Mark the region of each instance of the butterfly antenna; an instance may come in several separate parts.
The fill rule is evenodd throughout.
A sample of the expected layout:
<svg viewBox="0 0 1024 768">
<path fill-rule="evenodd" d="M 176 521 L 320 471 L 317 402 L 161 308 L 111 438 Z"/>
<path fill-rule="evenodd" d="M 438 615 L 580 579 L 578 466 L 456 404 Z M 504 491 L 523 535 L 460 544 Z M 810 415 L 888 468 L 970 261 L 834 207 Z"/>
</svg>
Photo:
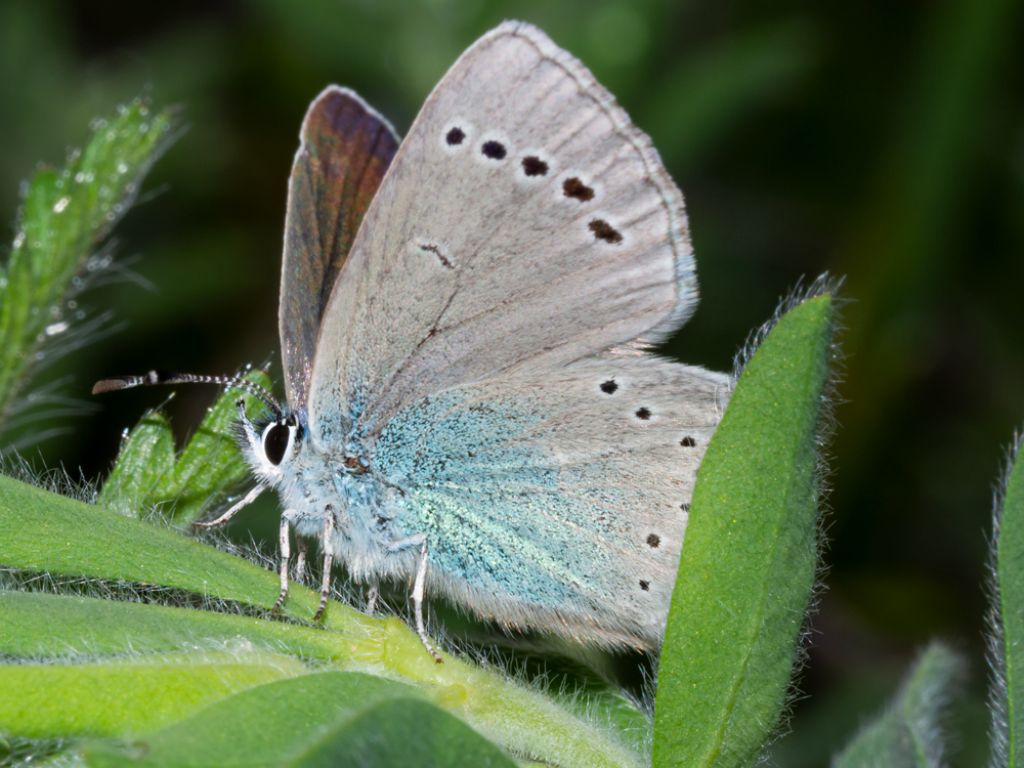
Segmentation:
<svg viewBox="0 0 1024 768">
<path fill-rule="evenodd" d="M 143 386 L 169 385 L 187 383 L 212 384 L 242 390 L 257 398 L 270 408 L 278 419 L 283 418 L 283 409 L 268 391 L 256 383 L 238 376 L 206 375 L 183 373 L 176 373 L 153 370 L 143 375 L 115 377 L 101 380 L 95 383 L 92 389 L 93 395 Z"/>
</svg>

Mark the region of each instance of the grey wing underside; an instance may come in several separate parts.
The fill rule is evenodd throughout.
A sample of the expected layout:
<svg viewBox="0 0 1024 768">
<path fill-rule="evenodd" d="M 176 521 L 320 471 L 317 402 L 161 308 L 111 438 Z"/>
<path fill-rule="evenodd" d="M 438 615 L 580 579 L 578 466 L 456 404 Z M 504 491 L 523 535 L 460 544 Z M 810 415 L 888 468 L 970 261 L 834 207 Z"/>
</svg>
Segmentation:
<svg viewBox="0 0 1024 768">
<path fill-rule="evenodd" d="M 529 24 L 506 23 L 481 39 L 460 58 L 430 96 L 398 152 L 364 220 L 325 311 L 310 393 L 310 437 L 326 450 L 348 435 L 375 435 L 404 406 L 429 393 L 494 376 L 549 369 L 623 345 L 665 336 L 688 316 L 696 302 L 696 285 L 682 199 L 650 143 L 583 66 Z"/>
<path fill-rule="evenodd" d="M 286 392 L 290 406 L 297 410 L 305 408 L 317 337 L 328 298 L 362 220 L 398 147 L 398 138 L 389 124 L 350 90 L 331 85 L 311 103 L 300 132 L 301 143 L 290 176 L 280 294 L 279 325 Z"/>
<path fill-rule="evenodd" d="M 383 430 L 372 457 L 377 472 L 405 490 L 397 523 L 406 532 L 425 533 L 430 544 L 429 588 L 505 625 L 550 631 L 601 645 L 656 649 L 660 643 L 683 538 L 697 466 L 728 397 L 729 377 L 663 360 L 606 355 L 566 366 L 542 375 L 527 374 L 455 387 L 422 399 L 401 411 Z"/>
</svg>

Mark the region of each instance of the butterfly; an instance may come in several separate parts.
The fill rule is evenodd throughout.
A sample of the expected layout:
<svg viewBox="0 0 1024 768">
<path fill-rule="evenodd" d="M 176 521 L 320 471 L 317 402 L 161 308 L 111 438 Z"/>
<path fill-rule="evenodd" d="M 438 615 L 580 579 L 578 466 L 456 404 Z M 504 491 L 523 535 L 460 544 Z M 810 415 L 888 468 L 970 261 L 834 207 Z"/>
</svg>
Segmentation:
<svg viewBox="0 0 1024 768">
<path fill-rule="evenodd" d="M 240 412 L 244 451 L 257 480 L 253 491 L 208 526 L 224 524 L 265 489 L 275 488 L 281 498 L 279 608 L 288 594 L 291 528 L 298 539 L 318 537 L 324 557 L 319 619 L 327 605 L 332 561 L 340 559 L 357 582 L 409 581 L 418 635 L 436 657 L 423 622 L 424 595 L 440 596 L 510 630 L 538 630 L 597 646 L 655 651 L 660 647 L 683 542 L 696 470 L 730 392 L 729 376 L 653 356 L 648 347 L 676 330 L 693 312 L 698 294 L 683 199 L 651 143 L 585 67 L 532 25 L 508 21 L 480 38 L 459 58 L 429 96 L 404 140 L 354 92 L 333 85 L 318 96 L 305 117 L 289 184 L 280 298 L 279 326 L 287 406 L 243 379 L 159 373 L 101 381 L 94 392 L 150 384 L 204 381 L 249 389 L 264 400 L 274 415 L 256 424 Z"/>
</svg>

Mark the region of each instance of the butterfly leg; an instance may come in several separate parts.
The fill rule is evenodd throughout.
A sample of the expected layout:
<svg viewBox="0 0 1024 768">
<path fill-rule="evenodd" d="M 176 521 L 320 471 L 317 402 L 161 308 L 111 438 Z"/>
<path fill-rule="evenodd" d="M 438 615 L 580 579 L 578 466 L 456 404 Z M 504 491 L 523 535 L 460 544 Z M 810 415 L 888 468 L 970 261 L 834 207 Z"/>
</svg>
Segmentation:
<svg viewBox="0 0 1024 768">
<path fill-rule="evenodd" d="M 304 583 L 308 544 L 306 538 L 296 535 L 297 556 L 295 570 L 294 580 L 300 583 Z"/>
<path fill-rule="evenodd" d="M 313 618 L 314 622 L 320 621 L 325 612 L 330 594 L 331 576 L 331 570 L 333 563 L 333 549 L 331 545 L 331 538 L 335 527 L 334 511 L 330 504 L 326 506 L 325 517 L 321 540 L 321 546 L 323 553 L 323 565 L 319 607 Z"/>
<path fill-rule="evenodd" d="M 412 594 L 416 631 L 423 645 L 437 663 L 442 663 L 443 659 L 428 639 L 423 614 L 423 607 L 428 559 L 428 546 L 426 534 L 420 533 L 389 544 L 388 551 L 394 553 L 415 546 L 419 546 L 419 556 Z"/>
<path fill-rule="evenodd" d="M 236 515 L 244 508 L 250 504 L 268 487 L 262 484 L 257 484 L 248 494 L 213 521 L 205 522 L 196 522 L 192 523 L 193 527 L 200 528 L 214 528 L 224 526 Z"/>
<path fill-rule="evenodd" d="M 281 515 L 279 534 L 279 566 L 280 588 L 279 595 L 272 609 L 272 613 L 278 613 L 283 606 L 289 592 L 289 580 L 288 569 L 290 557 L 290 541 L 289 536 L 290 516 L 287 511 Z"/>
<path fill-rule="evenodd" d="M 367 590 L 365 613 L 371 616 L 374 614 L 379 595 L 379 583 L 375 582 Z"/>
<path fill-rule="evenodd" d="M 432 645 L 427 637 L 423 615 L 423 606 L 428 557 L 428 548 L 426 536 L 423 534 L 420 549 L 418 566 L 412 594 L 417 634 L 425 647 L 437 663 L 442 663 L 442 658 Z"/>
</svg>

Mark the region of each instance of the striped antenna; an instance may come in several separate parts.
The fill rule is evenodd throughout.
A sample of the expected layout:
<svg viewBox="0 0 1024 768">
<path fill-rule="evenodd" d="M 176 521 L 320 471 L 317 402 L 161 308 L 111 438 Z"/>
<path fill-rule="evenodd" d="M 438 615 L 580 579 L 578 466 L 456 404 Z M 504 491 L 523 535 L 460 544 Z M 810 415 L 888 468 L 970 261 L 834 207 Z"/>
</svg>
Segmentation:
<svg viewBox="0 0 1024 768">
<path fill-rule="evenodd" d="M 152 370 L 143 375 L 114 377 L 97 381 L 91 390 L 93 395 L 143 386 L 169 385 L 187 383 L 212 384 L 242 390 L 259 399 L 272 410 L 278 420 L 283 419 L 283 409 L 268 391 L 258 384 L 238 376 L 204 375 L 185 373 L 177 373 Z"/>
</svg>

